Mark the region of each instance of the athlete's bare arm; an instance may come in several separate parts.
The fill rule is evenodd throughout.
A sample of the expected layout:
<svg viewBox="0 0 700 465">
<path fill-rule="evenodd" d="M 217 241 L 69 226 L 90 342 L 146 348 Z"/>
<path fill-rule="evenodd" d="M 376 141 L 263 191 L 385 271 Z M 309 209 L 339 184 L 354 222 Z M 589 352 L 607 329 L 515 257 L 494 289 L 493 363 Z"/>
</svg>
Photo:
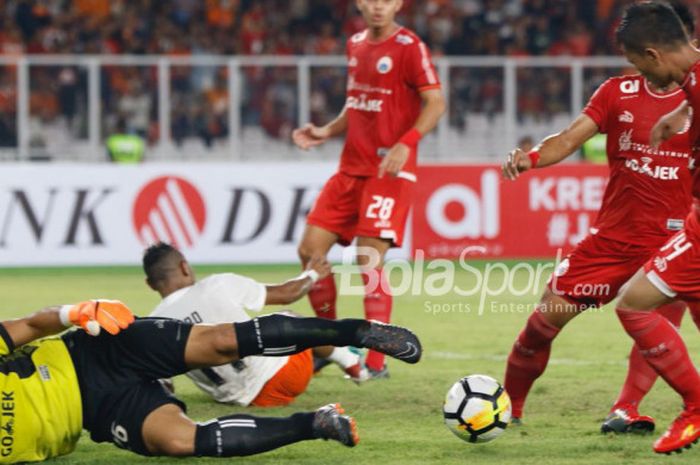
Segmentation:
<svg viewBox="0 0 700 465">
<path fill-rule="evenodd" d="M 687 122 L 689 104 L 687 100 L 686 100 L 673 111 L 663 116 L 655 125 L 652 129 L 650 137 L 650 145 L 655 148 L 656 148 L 662 143 L 681 131 Z"/>
<path fill-rule="evenodd" d="M 99 334 L 102 329 L 114 335 L 129 326 L 134 320 L 134 316 L 127 306 L 117 300 L 90 300 L 71 305 L 51 306 L 25 317 L 1 322 L 13 343 L 17 347 L 41 338 L 59 333 L 72 325 L 80 326 L 86 331 L 93 335 Z"/>
<path fill-rule="evenodd" d="M 596 123 L 589 116 L 582 114 L 572 122 L 569 127 L 557 134 L 549 136 L 541 141 L 539 145 L 535 148 L 540 156 L 537 166 L 539 168 L 559 163 L 578 149 L 589 139 L 598 133 L 599 129 Z M 528 154 L 517 148 L 510 152 L 507 159 L 502 166 L 502 173 L 505 178 L 515 180 L 519 174 L 532 168 L 532 164 Z"/>
<path fill-rule="evenodd" d="M 44 337 L 60 333 L 66 329 L 59 317 L 60 306 L 51 306 L 25 317 L 11 320 L 3 321 L 2 324 L 16 347 L 23 345 Z"/>
<path fill-rule="evenodd" d="M 413 127 L 423 136 L 434 129 L 442 115 L 444 114 L 446 106 L 443 94 L 440 89 L 428 89 L 419 93 L 423 103 L 422 109 Z M 386 173 L 395 176 L 400 172 L 408 159 L 411 147 L 400 142 L 394 145 L 383 159 L 379 167 L 378 175 L 380 178 Z"/>
<path fill-rule="evenodd" d="M 315 279 L 310 276 L 308 270 L 314 270 L 318 275 L 317 279 L 322 279 L 329 275 L 332 269 L 324 256 L 315 256 L 311 258 L 306 267 L 307 272 L 303 273 L 297 277 L 280 284 L 266 285 L 266 296 L 265 305 L 285 305 L 293 303 L 306 295 L 311 288 Z"/>
<path fill-rule="evenodd" d="M 445 100 L 442 91 L 439 89 L 434 88 L 421 91 L 420 95 L 423 103 L 423 107 L 414 125 L 415 128 L 423 135 L 424 135 L 433 130 L 436 126 L 440 118 L 444 114 L 446 107 Z"/>
<path fill-rule="evenodd" d="M 320 145 L 330 138 L 343 134 L 347 129 L 347 117 L 345 107 L 340 114 L 333 120 L 329 123 L 320 127 L 313 124 L 309 123 L 300 128 L 295 129 L 292 134 L 292 138 L 295 144 L 300 148 L 305 150 Z"/>
</svg>

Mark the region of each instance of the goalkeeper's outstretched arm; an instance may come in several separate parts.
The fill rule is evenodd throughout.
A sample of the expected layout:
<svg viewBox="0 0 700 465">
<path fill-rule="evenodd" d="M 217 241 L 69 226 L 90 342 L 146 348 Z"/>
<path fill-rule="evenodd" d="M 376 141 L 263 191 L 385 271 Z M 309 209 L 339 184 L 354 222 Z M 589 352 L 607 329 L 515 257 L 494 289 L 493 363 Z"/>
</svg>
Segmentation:
<svg viewBox="0 0 700 465">
<path fill-rule="evenodd" d="M 11 320 L 3 321 L 2 325 L 15 348 L 44 337 L 60 333 L 72 325 L 79 326 L 92 335 L 98 335 L 102 328 L 113 335 L 129 326 L 134 320 L 134 316 L 127 306 L 117 300 L 91 300 L 72 305 L 59 305 L 47 307 L 26 317 Z"/>
<path fill-rule="evenodd" d="M 2 323 L 14 347 L 18 347 L 38 339 L 48 336 L 60 333 L 66 329 L 59 316 L 61 305 L 47 307 L 28 316 L 16 319 L 3 321 Z"/>
</svg>

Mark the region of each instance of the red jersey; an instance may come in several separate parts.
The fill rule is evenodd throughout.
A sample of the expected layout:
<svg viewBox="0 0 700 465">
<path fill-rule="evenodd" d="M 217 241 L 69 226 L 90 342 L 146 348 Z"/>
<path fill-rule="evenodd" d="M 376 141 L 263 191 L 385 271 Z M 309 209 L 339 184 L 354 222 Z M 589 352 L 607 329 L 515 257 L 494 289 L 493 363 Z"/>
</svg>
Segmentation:
<svg viewBox="0 0 700 465">
<path fill-rule="evenodd" d="M 691 201 L 691 155 L 688 130 L 676 135 L 655 150 L 649 145 L 650 131 L 660 117 L 678 107 L 686 99 L 680 88 L 673 92 L 662 94 L 652 91 L 641 75 L 611 78 L 601 85 L 592 97 L 583 112 L 595 121 L 601 133 L 607 134 L 607 154 L 610 171 L 609 179 L 594 229 L 602 237 L 637 245 L 649 245 L 660 244 L 674 232 L 682 229 Z"/>
<path fill-rule="evenodd" d="M 347 41 L 348 79 L 345 109 L 348 121 L 348 126 L 345 144 L 342 152 L 339 171 L 352 176 L 376 176 L 381 159 L 415 123 L 420 113 L 422 104 L 420 92 L 428 89 L 441 87 L 427 46 L 411 30 L 401 27 L 394 34 L 380 42 L 370 41 L 368 29 L 354 35 Z M 416 166 L 416 150 L 412 150 L 408 160 L 400 176 L 415 180 Z"/>
<path fill-rule="evenodd" d="M 696 166 L 699 161 L 700 155 L 700 59 L 691 69 L 682 86 L 692 110 L 691 126 L 689 131 L 690 135 L 690 143 L 693 147 L 693 155 Z M 700 172 L 694 172 L 692 192 L 696 211 L 700 216 Z"/>
</svg>

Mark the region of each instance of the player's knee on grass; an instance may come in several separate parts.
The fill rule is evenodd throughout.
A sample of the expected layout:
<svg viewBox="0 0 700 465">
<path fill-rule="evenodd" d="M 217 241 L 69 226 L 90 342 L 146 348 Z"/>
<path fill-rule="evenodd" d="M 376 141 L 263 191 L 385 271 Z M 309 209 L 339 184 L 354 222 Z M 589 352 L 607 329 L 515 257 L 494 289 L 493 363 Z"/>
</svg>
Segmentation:
<svg viewBox="0 0 700 465">
<path fill-rule="evenodd" d="M 173 456 L 180 457 L 193 455 L 195 448 L 196 424 L 188 418 L 178 405 L 168 404 L 160 407 L 149 414 L 143 424 L 143 439 L 150 454 L 157 456 Z"/>
<path fill-rule="evenodd" d="M 153 456 L 185 457 L 194 455 L 194 432 L 191 437 L 176 436 L 171 434 L 169 437 L 165 437 L 158 440 L 149 445 L 149 450 Z"/>
<path fill-rule="evenodd" d="M 194 325 L 188 339 L 185 354 L 185 360 L 189 368 L 205 367 L 221 365 L 235 361 L 239 359 L 237 340 L 235 330 L 233 325 L 229 323 L 214 325 Z"/>
<path fill-rule="evenodd" d="M 189 439 L 185 439 L 177 437 L 174 437 L 169 439 L 163 446 L 163 451 L 162 455 L 169 456 L 184 457 L 193 455 L 193 443 Z"/>
</svg>

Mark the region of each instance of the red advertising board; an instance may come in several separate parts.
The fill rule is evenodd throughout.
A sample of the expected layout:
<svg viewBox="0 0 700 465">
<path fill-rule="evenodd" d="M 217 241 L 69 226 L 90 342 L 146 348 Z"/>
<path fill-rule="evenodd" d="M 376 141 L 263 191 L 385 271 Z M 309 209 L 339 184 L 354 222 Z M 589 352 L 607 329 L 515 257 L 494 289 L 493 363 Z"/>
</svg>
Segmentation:
<svg viewBox="0 0 700 465">
<path fill-rule="evenodd" d="M 524 173 L 515 181 L 503 180 L 498 165 L 436 165 L 420 166 L 418 173 L 419 178 L 412 220 L 414 257 L 417 250 L 422 250 L 426 258 L 458 258 L 467 247 L 483 258 L 543 258 L 555 256 L 558 250 L 568 251 L 589 232 L 601 203 L 608 174 L 608 166 L 587 164 L 564 164 Z"/>
</svg>

